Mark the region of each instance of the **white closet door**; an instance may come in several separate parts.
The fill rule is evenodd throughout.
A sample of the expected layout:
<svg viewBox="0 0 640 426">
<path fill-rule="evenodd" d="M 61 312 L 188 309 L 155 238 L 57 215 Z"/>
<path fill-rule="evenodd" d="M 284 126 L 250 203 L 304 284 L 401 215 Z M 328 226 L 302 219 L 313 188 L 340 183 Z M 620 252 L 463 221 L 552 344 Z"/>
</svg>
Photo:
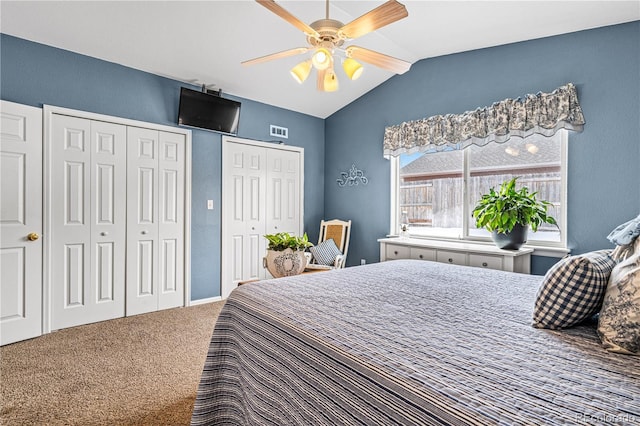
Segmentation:
<svg viewBox="0 0 640 426">
<path fill-rule="evenodd" d="M 266 200 L 267 212 L 267 233 L 287 232 L 291 234 L 300 235 L 301 231 L 300 208 L 300 152 L 277 149 L 267 149 L 267 196 Z"/>
<path fill-rule="evenodd" d="M 61 115 L 52 115 L 51 177 L 51 329 L 59 329 L 119 317 L 124 314 L 124 269 L 122 253 L 125 247 L 125 223 L 124 218 L 126 185 L 124 164 L 126 140 L 124 126 Z"/>
<path fill-rule="evenodd" d="M 159 235 L 158 194 L 159 189 L 158 180 L 158 168 L 159 132 L 147 129 L 132 127 L 127 127 L 127 227 L 126 316 L 158 310 L 158 262 L 159 256 L 158 239 Z"/>
<path fill-rule="evenodd" d="M 185 139 L 184 135 L 165 132 L 160 132 L 159 137 L 159 275 L 159 292 L 158 309 L 165 309 L 184 305 L 184 209 Z"/>
<path fill-rule="evenodd" d="M 1 135 L 0 140 L 0 346 L 38 336 L 42 333 L 42 240 L 40 236 L 42 232 L 42 109 L 1 101 L 0 122 Z M 36 233 L 31 238 L 39 238 L 31 241 L 27 236 L 31 233 Z"/>
<path fill-rule="evenodd" d="M 264 278 L 265 274 L 262 262 L 266 249 L 265 229 L 266 173 L 266 148 L 238 143 L 224 143 L 223 148 L 223 186 L 224 199 L 223 203 L 222 282 L 222 297 L 226 298 L 237 285 L 239 281 Z"/>
<path fill-rule="evenodd" d="M 91 148 L 92 152 L 91 173 L 91 303 L 96 305 L 91 309 L 100 320 L 116 318 L 124 316 L 125 310 L 125 266 L 126 230 L 126 126 L 96 121 L 91 121 Z"/>
</svg>

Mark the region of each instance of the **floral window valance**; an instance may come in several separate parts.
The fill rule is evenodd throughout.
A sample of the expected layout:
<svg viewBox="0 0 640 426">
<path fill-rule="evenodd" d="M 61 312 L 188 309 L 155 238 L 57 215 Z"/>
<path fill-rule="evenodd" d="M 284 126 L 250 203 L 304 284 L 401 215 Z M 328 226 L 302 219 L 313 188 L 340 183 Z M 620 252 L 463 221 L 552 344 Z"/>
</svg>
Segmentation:
<svg viewBox="0 0 640 426">
<path fill-rule="evenodd" d="M 384 156 L 397 156 L 403 153 L 410 153 L 420 151 L 439 151 L 449 147 L 460 149 L 472 144 L 484 145 L 490 142 L 506 142 L 511 136 L 526 137 L 535 133 L 551 136 L 560 129 L 565 129 L 581 132 L 585 123 L 583 113 L 579 104 L 575 86 L 571 82 L 549 93 L 528 94 L 524 99 L 506 99 L 490 106 L 459 114 L 438 115 L 427 118 L 406 122 L 386 128 L 384 138 Z"/>
</svg>

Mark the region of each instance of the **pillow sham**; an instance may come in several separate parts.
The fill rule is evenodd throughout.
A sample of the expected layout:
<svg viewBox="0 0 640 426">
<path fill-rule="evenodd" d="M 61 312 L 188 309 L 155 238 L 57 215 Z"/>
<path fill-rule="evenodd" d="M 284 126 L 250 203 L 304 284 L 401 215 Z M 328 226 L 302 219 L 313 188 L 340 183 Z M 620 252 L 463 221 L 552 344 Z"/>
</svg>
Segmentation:
<svg viewBox="0 0 640 426">
<path fill-rule="evenodd" d="M 640 356 L 640 238 L 635 241 L 633 254 L 625 260 L 621 262 L 613 269 L 605 295 L 602 308 L 600 312 L 597 331 L 605 349 L 609 351 Z"/>
<path fill-rule="evenodd" d="M 336 245 L 333 239 L 329 239 L 309 249 L 317 263 L 321 265 L 333 265 L 337 256 L 343 254 Z"/>
<path fill-rule="evenodd" d="M 600 310 L 610 274 L 615 265 L 615 261 L 610 256 L 612 250 L 600 250 L 562 259 L 547 272 L 537 294 L 535 304 L 533 316 L 533 326 L 538 328 L 559 329 L 575 325 L 591 317 Z"/>
</svg>

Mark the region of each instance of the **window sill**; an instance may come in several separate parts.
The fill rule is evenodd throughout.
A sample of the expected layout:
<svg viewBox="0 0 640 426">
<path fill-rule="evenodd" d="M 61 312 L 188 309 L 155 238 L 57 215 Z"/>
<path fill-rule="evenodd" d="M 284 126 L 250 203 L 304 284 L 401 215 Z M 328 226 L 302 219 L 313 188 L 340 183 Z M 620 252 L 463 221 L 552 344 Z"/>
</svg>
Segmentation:
<svg viewBox="0 0 640 426">
<path fill-rule="evenodd" d="M 570 254 L 571 250 L 567 248 L 547 246 L 527 245 L 525 243 L 525 247 L 534 249 L 533 255 L 540 256 L 562 258 L 568 254 Z"/>
<path fill-rule="evenodd" d="M 539 245 L 525 244 L 522 248 L 532 249 L 533 251 L 532 255 L 537 256 L 551 257 L 562 258 L 571 252 L 571 250 L 563 247 Z M 462 239 L 439 238 L 420 236 L 408 236 L 408 238 L 419 240 L 436 241 L 442 241 L 455 242 L 488 246 L 493 246 L 494 244 L 490 241 L 466 240 Z M 399 238 L 399 235 L 387 235 L 386 238 Z"/>
</svg>

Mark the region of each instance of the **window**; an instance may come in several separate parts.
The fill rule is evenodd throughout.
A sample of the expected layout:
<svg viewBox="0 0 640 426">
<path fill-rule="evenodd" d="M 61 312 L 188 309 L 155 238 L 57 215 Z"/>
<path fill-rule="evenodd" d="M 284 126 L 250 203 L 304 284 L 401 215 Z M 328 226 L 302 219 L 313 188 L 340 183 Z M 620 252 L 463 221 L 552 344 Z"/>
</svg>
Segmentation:
<svg viewBox="0 0 640 426">
<path fill-rule="evenodd" d="M 413 237 L 430 237 L 450 239 L 490 240 L 490 235 L 485 229 L 477 229 L 471 213 L 480 197 L 492 187 L 497 188 L 504 181 L 518 175 L 518 186 L 526 186 L 532 191 L 538 192 L 538 198 L 552 203 L 549 213 L 559 222 L 559 228 L 545 224 L 535 232 L 529 231 L 529 244 L 556 247 L 565 247 L 566 199 L 566 150 L 567 130 L 560 130 L 550 137 L 537 134 L 526 138 L 512 138 L 504 144 L 490 143 L 484 146 L 472 145 L 465 149 L 450 149 L 446 151 L 406 154 L 391 158 L 392 188 L 392 215 L 391 234 L 398 234 L 401 222 L 408 224 L 409 235 Z"/>
</svg>

